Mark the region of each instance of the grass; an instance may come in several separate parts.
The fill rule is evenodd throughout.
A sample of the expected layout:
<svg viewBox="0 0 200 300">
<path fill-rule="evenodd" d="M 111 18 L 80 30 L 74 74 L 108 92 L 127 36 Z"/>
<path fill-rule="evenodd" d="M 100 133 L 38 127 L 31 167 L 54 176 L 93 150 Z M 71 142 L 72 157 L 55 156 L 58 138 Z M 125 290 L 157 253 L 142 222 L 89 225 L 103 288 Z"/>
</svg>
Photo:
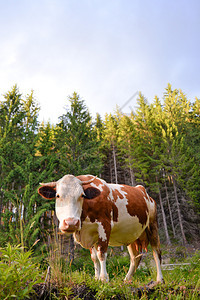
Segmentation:
<svg viewBox="0 0 200 300">
<path fill-rule="evenodd" d="M 73 264 L 68 264 L 59 257 L 53 259 L 50 263 L 53 261 L 52 270 L 52 275 L 51 280 L 55 283 L 58 288 L 54 293 L 54 298 L 59 299 L 142 299 L 199 299 L 200 293 L 200 252 L 196 252 L 192 257 L 189 257 L 184 248 L 184 256 L 177 256 L 177 260 L 175 260 L 176 252 L 172 256 L 170 262 L 185 262 L 189 263 L 188 265 L 178 266 L 171 270 L 163 270 L 165 284 L 159 285 L 151 289 L 148 288 L 147 284 L 151 281 L 156 279 L 156 270 L 152 263 L 152 254 L 150 253 L 146 255 L 141 266 L 135 274 L 131 283 L 127 284 L 123 281 L 129 267 L 129 255 L 122 255 L 122 252 L 113 253 L 113 250 L 110 250 L 107 261 L 107 269 L 110 279 L 109 283 L 103 283 L 94 279 L 94 273 L 93 264 L 90 258 L 89 251 L 83 249 L 79 249 L 77 256 Z M 165 256 L 168 254 L 169 258 L 171 254 L 166 251 Z M 61 263 L 56 262 L 57 260 Z"/>
<path fill-rule="evenodd" d="M 150 289 L 147 284 L 152 280 L 156 280 L 156 270 L 152 262 L 152 253 L 145 254 L 140 267 L 136 272 L 131 283 L 124 283 L 124 279 L 129 267 L 129 257 L 127 253 L 115 248 L 108 251 L 107 268 L 110 279 L 109 283 L 103 283 L 94 279 L 94 270 L 89 251 L 81 248 L 76 249 L 76 258 L 72 264 L 62 256 L 58 245 L 54 246 L 50 249 L 46 264 L 50 267 L 51 272 L 47 275 L 47 271 L 42 268 L 39 269 L 39 265 L 35 263 L 32 251 L 25 251 L 21 246 L 12 246 L 9 244 L 6 249 L 1 248 L 0 259 L 1 276 L 0 277 L 0 285 L 2 288 L 0 295 L 2 299 L 9 299 L 13 298 L 22 299 L 50 299 L 128 299 L 182 299 L 199 299 L 200 293 L 200 251 L 190 255 L 185 248 L 165 249 L 163 255 L 171 263 L 189 263 L 186 265 L 178 266 L 171 270 L 163 270 L 165 284 L 159 285 Z"/>
</svg>

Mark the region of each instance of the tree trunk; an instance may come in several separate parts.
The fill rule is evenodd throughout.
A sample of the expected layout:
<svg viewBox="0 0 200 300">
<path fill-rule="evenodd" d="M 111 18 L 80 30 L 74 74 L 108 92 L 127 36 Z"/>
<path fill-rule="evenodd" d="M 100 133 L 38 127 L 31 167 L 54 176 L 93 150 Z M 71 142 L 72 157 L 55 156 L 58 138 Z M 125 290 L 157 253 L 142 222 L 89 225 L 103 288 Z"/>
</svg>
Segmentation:
<svg viewBox="0 0 200 300">
<path fill-rule="evenodd" d="M 173 175 L 172 178 L 174 190 L 176 203 L 177 206 L 178 218 L 181 231 L 183 245 L 186 245 L 187 243 L 187 242 L 184 231 L 182 218 L 180 209 L 180 205 L 178 200 L 177 189 L 175 179 Z"/>
<path fill-rule="evenodd" d="M 129 166 L 131 181 L 131 185 L 134 186 L 136 185 L 134 173 L 131 167 L 131 165 L 129 162 Z"/>
<path fill-rule="evenodd" d="M 116 153 L 114 143 L 113 144 L 113 155 L 114 167 L 115 179 L 115 183 L 118 184 L 117 168 L 116 159 Z"/>
<path fill-rule="evenodd" d="M 73 235 L 71 233 L 70 237 L 69 252 L 69 258 L 71 264 L 74 260 L 74 251 L 75 247 Z"/>
<path fill-rule="evenodd" d="M 3 207 L 3 194 L 4 196 L 2 189 L 0 189 L 0 225 L 3 225 L 2 221 Z"/>
<path fill-rule="evenodd" d="M 176 236 L 175 229 L 173 220 L 172 213 L 170 205 L 168 192 L 166 182 L 165 180 L 165 188 L 166 196 L 168 207 L 170 218 L 172 228 L 174 239 Z"/>
<path fill-rule="evenodd" d="M 158 179 L 156 178 L 157 183 L 158 187 L 159 199 L 161 209 L 163 221 L 164 228 L 166 237 L 166 241 L 168 245 L 171 245 L 171 243 L 169 235 L 167 226 L 166 217 L 163 205 L 161 193 L 159 186 Z"/>
<path fill-rule="evenodd" d="M 130 155 L 131 151 L 131 143 L 129 138 L 128 143 L 128 162 L 130 173 L 131 181 L 131 185 L 133 186 L 137 185 L 136 184 L 135 176 L 133 170 L 131 166 L 131 153 Z"/>
<path fill-rule="evenodd" d="M 110 158 L 110 182 L 113 183 L 112 169 L 112 163 Z"/>
</svg>

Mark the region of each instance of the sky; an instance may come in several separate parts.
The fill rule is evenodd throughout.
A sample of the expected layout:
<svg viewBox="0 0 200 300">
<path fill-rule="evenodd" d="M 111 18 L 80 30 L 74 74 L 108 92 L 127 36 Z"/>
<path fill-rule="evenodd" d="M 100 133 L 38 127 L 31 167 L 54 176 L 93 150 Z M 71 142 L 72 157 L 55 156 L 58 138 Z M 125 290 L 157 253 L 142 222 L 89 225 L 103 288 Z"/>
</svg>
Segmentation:
<svg viewBox="0 0 200 300">
<path fill-rule="evenodd" d="M 114 113 L 117 107 L 121 107 L 139 90 L 151 104 L 156 94 L 161 100 L 168 83 L 175 89 L 181 89 L 191 101 L 196 97 L 200 98 L 200 0 L 71 0 L 0 0 L 0 101 L 4 101 L 3 95 L 7 92 L 16 84 L 24 96 L 34 91 L 34 96 L 41 108 L 39 117 L 40 121 L 56 123 L 69 105 L 68 97 L 77 92 L 88 108 L 94 118 L 97 112 L 103 117 L 108 113 Z M 123 112 L 128 113 L 137 106 L 136 96 L 123 108 Z"/>
</svg>

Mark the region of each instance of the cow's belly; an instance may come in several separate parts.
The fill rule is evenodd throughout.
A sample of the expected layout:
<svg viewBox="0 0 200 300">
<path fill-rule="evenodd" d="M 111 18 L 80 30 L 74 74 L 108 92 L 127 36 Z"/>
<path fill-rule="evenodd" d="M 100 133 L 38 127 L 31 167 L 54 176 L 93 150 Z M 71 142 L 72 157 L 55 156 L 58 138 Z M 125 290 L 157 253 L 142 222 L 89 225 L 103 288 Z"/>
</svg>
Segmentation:
<svg viewBox="0 0 200 300">
<path fill-rule="evenodd" d="M 111 246 L 115 246 L 128 245 L 138 239 L 143 232 L 147 226 L 148 221 L 146 225 L 142 225 L 137 217 L 129 217 L 127 218 L 122 220 L 113 224 L 109 241 L 109 245 Z"/>
<path fill-rule="evenodd" d="M 128 245 L 133 242 L 138 238 L 139 238 L 148 225 L 148 221 L 146 225 L 142 225 L 139 221 L 138 217 L 134 216 L 133 217 L 126 215 L 126 217 L 120 217 L 118 221 L 119 222 L 112 222 L 112 228 L 111 233 L 108 244 L 111 246 L 115 246 Z M 95 223 L 91 223 L 88 218 L 83 222 L 81 230 L 74 235 L 76 242 L 77 242 L 83 247 L 87 249 L 88 249 L 97 244 L 99 238 L 98 225 L 95 221 Z"/>
</svg>

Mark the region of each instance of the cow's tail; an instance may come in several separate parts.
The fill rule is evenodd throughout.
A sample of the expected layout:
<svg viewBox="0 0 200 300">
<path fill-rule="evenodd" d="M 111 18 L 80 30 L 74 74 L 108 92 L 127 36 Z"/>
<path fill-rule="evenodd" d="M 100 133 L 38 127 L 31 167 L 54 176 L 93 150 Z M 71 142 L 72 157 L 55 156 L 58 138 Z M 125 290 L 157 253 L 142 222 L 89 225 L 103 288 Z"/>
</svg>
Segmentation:
<svg viewBox="0 0 200 300">
<path fill-rule="evenodd" d="M 160 242 L 158 230 L 157 212 L 157 207 L 155 202 L 155 209 L 154 214 L 150 216 L 149 225 L 145 230 L 145 231 L 147 238 L 149 244 L 150 242 L 151 247 L 157 251 L 157 252 L 161 263 L 161 257 Z M 152 197 L 151 199 L 153 200 Z"/>
<path fill-rule="evenodd" d="M 149 224 L 142 234 L 141 235 L 134 243 L 136 249 L 139 253 L 143 251 L 146 251 L 147 253 L 147 248 L 149 244 L 150 244 L 152 248 L 154 248 L 157 252 L 160 260 L 161 262 L 161 260 L 160 241 L 158 231 L 157 213 L 157 209 L 155 201 L 151 198 L 151 200 L 153 200 L 155 204 L 155 207 L 153 212 L 150 216 L 149 220 Z"/>
</svg>

